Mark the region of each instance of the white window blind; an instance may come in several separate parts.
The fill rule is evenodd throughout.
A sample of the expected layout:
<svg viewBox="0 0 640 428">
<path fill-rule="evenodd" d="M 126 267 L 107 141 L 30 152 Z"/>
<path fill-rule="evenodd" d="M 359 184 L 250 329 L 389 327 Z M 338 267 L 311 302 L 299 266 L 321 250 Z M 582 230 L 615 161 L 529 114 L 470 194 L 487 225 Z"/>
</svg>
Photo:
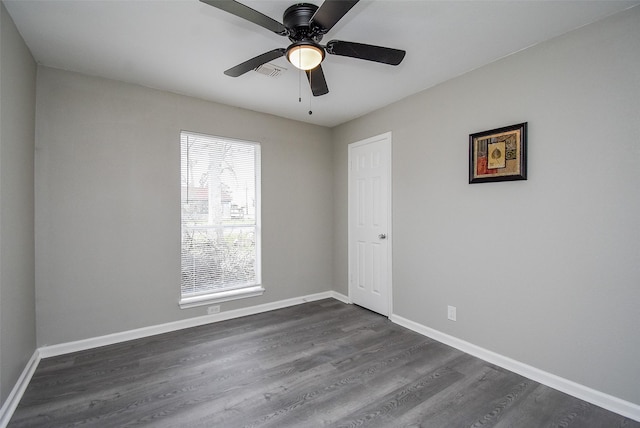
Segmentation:
<svg viewBox="0 0 640 428">
<path fill-rule="evenodd" d="M 260 144 L 181 131 L 181 146 L 181 307 L 186 307 L 260 294 L 264 291 L 260 285 Z"/>
</svg>

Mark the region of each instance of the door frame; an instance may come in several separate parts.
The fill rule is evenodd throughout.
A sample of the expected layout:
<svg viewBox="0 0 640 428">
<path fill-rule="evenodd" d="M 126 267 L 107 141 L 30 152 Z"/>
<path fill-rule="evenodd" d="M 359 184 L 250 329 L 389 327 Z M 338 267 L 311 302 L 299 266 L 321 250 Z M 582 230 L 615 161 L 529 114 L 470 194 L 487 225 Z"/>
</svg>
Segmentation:
<svg viewBox="0 0 640 428">
<path fill-rule="evenodd" d="M 354 213 L 351 208 L 351 200 L 354 195 L 352 187 L 352 149 L 384 139 L 386 147 L 388 163 L 387 192 L 387 252 L 386 256 L 387 260 L 387 289 L 388 319 L 393 313 L 393 283 L 392 279 L 393 269 L 392 264 L 393 232 L 392 227 L 393 223 L 392 218 L 392 159 L 392 131 L 384 133 L 348 144 L 348 193 L 347 197 L 348 219 L 348 283 L 349 303 L 353 303 L 352 296 L 353 296 L 352 289 L 354 287 L 352 267 L 352 250 L 353 245 L 352 240 L 353 236 L 352 223 Z"/>
</svg>

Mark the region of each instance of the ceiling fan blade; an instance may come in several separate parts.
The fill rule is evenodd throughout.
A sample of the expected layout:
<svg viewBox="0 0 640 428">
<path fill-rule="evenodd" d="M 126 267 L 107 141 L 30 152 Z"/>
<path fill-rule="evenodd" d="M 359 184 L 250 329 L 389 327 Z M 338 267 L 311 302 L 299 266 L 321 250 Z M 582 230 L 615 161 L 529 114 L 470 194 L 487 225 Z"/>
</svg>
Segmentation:
<svg viewBox="0 0 640 428">
<path fill-rule="evenodd" d="M 280 35 L 288 35 L 288 30 L 279 22 L 243 4 L 233 0 L 199 0 L 202 2 L 222 10 L 249 21 Z"/>
<path fill-rule="evenodd" d="M 324 2 L 311 18 L 310 24 L 320 27 L 321 29 L 320 33 L 324 34 L 330 30 L 354 5 L 358 3 L 359 0 L 325 0 Z"/>
<path fill-rule="evenodd" d="M 243 74 L 249 71 L 253 70 L 261 65 L 278 58 L 283 56 L 286 50 L 283 48 L 278 48 L 255 57 L 233 67 L 225 71 L 224 70 L 224 74 L 232 77 L 238 77 Z"/>
<path fill-rule="evenodd" d="M 325 78 L 321 65 L 311 70 L 307 70 L 306 74 L 309 81 L 312 92 L 314 96 L 319 96 L 327 94 L 329 91 Z"/>
<path fill-rule="evenodd" d="M 391 48 L 337 40 L 330 40 L 326 46 L 326 52 L 336 55 L 349 57 L 378 62 L 395 66 L 401 63 L 406 53 L 405 51 Z"/>
</svg>

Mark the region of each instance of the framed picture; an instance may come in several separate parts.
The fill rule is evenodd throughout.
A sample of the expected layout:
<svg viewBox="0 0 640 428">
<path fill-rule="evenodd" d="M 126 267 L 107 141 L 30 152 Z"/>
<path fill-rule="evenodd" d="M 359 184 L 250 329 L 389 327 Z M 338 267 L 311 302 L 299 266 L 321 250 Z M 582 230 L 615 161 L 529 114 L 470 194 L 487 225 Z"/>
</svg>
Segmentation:
<svg viewBox="0 0 640 428">
<path fill-rule="evenodd" d="M 527 122 L 469 135 L 469 183 L 523 180 L 527 180 Z"/>
</svg>

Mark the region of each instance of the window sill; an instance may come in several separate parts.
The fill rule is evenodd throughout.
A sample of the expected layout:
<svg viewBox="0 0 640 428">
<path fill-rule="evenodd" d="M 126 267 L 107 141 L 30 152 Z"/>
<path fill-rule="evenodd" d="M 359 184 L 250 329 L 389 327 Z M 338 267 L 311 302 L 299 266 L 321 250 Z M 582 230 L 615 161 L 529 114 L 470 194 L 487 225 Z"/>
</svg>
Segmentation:
<svg viewBox="0 0 640 428">
<path fill-rule="evenodd" d="M 207 294 L 183 298 L 179 302 L 180 309 L 185 309 L 190 308 L 212 304 L 239 299 L 253 297 L 262 295 L 265 290 L 260 284 L 255 286 Z"/>
</svg>

